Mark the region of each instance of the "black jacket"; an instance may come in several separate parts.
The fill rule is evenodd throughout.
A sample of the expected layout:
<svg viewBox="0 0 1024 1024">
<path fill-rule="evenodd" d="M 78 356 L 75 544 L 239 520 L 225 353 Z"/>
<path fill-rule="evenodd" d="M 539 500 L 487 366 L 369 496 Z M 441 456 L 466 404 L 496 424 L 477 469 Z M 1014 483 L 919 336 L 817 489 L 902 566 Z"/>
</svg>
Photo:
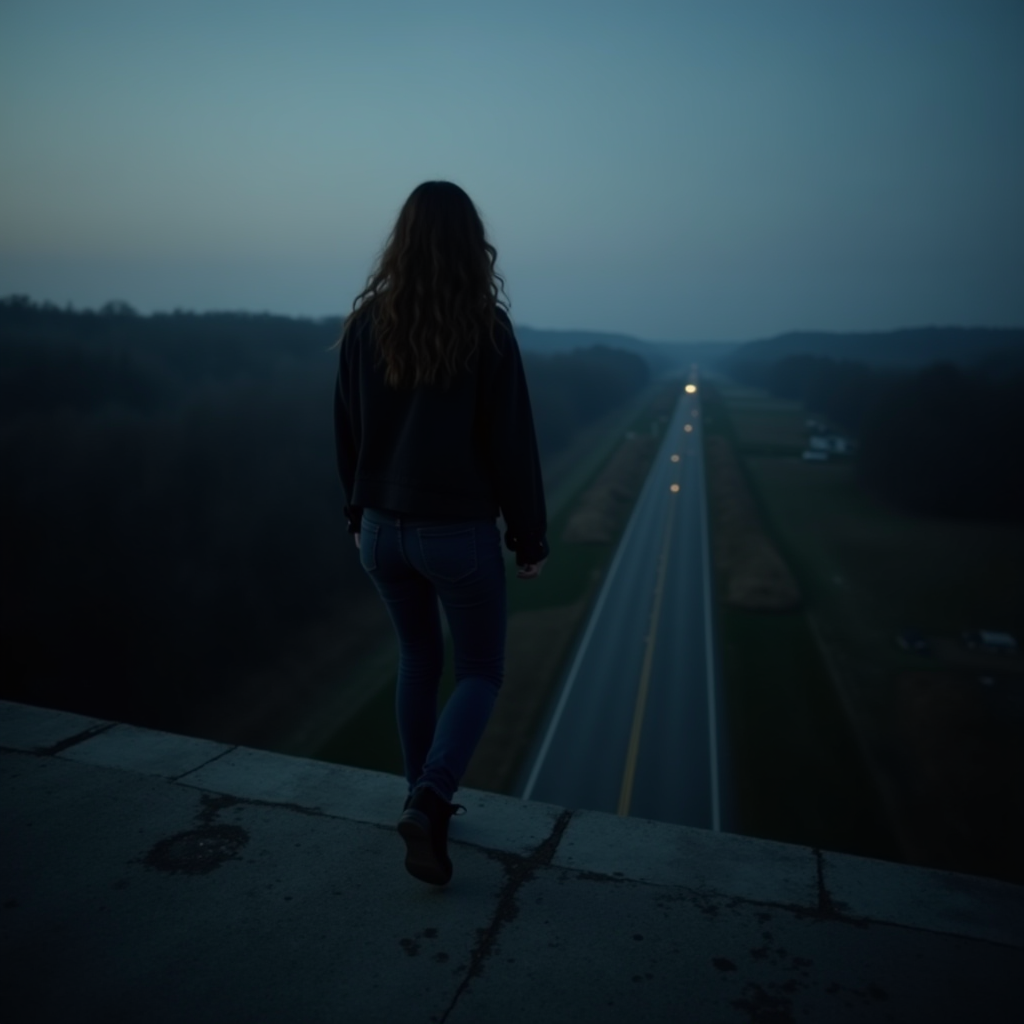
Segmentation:
<svg viewBox="0 0 1024 1024">
<path fill-rule="evenodd" d="M 415 517 L 463 519 L 496 518 L 500 511 L 507 525 L 506 545 L 517 554 L 518 565 L 534 563 L 547 556 L 545 499 L 528 390 L 516 339 L 506 313 L 498 308 L 495 329 L 496 346 L 482 339 L 470 369 L 462 370 L 446 389 L 442 384 L 401 390 L 386 385 L 383 368 L 378 361 L 370 313 L 358 313 L 342 342 L 334 409 L 338 467 L 348 503 L 345 508 L 350 532 L 359 532 L 364 507 L 387 510 Z"/>
</svg>

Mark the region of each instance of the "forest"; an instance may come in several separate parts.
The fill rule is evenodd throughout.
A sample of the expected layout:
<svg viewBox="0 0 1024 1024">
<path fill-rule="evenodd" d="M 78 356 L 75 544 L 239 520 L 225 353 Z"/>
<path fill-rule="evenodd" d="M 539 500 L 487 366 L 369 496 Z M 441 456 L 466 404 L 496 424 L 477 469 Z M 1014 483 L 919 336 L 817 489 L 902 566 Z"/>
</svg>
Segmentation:
<svg viewBox="0 0 1024 1024">
<path fill-rule="evenodd" d="M 376 596 L 350 551 L 333 448 L 332 403 L 341 320 L 308 320 L 245 313 L 140 315 L 121 302 L 94 311 L 65 309 L 15 296 L 0 301 L 0 465 L 2 473 L 2 697 L 172 730 L 188 722 L 192 708 L 228 677 L 235 677 L 281 650 L 304 624 Z M 549 355 L 523 351 L 543 462 L 563 448 L 579 430 L 644 388 L 651 366 L 637 353 L 597 346 Z"/>
<path fill-rule="evenodd" d="M 773 360 L 756 358 L 741 349 L 723 365 L 732 378 L 766 389 L 776 396 L 801 402 L 808 412 L 822 416 L 857 439 L 857 467 L 863 482 L 890 500 L 914 513 L 978 520 L 1024 522 L 1024 352 L 1019 348 L 978 353 L 970 363 L 937 362 L 911 369 L 865 363 L 822 355 L 794 354 Z"/>
</svg>

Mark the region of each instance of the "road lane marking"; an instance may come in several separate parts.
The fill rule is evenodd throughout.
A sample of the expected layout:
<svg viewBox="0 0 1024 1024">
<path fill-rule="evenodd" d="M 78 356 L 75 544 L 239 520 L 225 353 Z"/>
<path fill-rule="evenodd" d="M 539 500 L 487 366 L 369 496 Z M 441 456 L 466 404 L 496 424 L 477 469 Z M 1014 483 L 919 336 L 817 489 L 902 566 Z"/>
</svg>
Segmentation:
<svg viewBox="0 0 1024 1024">
<path fill-rule="evenodd" d="M 564 686 L 522 793 L 522 800 L 531 799 L 580 670 L 607 597 L 610 592 L 624 554 L 627 549 L 639 518 L 638 512 L 655 480 L 655 463 L 644 484 L 603 584 Z M 683 403 L 680 397 L 670 423 L 677 417 L 684 414 Z"/>
<path fill-rule="evenodd" d="M 631 801 L 643 722 L 658 627 L 668 561 L 668 553 L 677 502 L 672 500 L 667 514 L 650 626 L 638 690 L 629 744 L 617 811 L 619 816 L 628 816 Z"/>
<path fill-rule="evenodd" d="M 610 591 L 624 553 L 627 548 L 639 517 L 638 513 L 649 486 L 653 486 L 655 465 L 651 470 L 638 498 L 611 565 L 603 583 L 597 602 L 590 616 L 588 624 L 546 734 L 522 794 L 522 800 L 530 800 L 533 792 L 575 682 L 607 596 Z"/>
<path fill-rule="evenodd" d="M 703 435 L 698 438 L 700 445 L 699 464 L 700 468 L 701 490 L 700 500 L 703 550 L 702 554 L 703 572 L 705 641 L 705 653 L 707 673 L 707 691 L 712 831 L 721 831 L 720 795 L 717 740 L 717 718 L 711 596 L 710 587 L 710 556 L 707 517 L 708 495 L 704 456 Z"/>
</svg>

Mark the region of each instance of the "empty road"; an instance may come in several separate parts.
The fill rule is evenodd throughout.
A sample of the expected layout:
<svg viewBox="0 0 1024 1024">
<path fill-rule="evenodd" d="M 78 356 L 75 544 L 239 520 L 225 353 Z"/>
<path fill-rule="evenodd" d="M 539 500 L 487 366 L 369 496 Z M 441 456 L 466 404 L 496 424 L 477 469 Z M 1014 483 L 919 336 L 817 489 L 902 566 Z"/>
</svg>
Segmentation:
<svg viewBox="0 0 1024 1024">
<path fill-rule="evenodd" d="M 542 729 L 521 787 L 523 798 L 719 830 L 728 808 L 724 798 L 722 726 L 714 654 L 700 409 L 696 377 L 691 375 L 679 400 L 554 705 Z"/>
</svg>

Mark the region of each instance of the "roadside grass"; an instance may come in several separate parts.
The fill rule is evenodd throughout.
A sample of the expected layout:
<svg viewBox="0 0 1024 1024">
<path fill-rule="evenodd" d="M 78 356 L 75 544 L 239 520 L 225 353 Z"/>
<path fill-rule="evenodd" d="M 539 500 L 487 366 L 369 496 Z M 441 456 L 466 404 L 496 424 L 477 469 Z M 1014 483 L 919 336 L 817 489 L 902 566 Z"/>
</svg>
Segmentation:
<svg viewBox="0 0 1024 1024">
<path fill-rule="evenodd" d="M 719 606 L 719 631 L 739 830 L 747 835 L 892 860 L 901 858 L 885 819 L 880 803 L 803 612 L 757 612 Z"/>
<path fill-rule="evenodd" d="M 802 626 L 774 617 L 719 608 L 728 705 L 735 722 L 740 799 L 745 829 L 799 831 L 801 818 L 821 814 L 821 845 L 894 859 L 896 843 L 904 857 L 917 863 L 1022 881 L 1024 829 L 1018 812 L 1024 786 L 1024 755 L 1019 744 L 1024 660 L 968 652 L 959 640 L 963 629 L 989 628 L 1024 637 L 1024 531 L 1019 526 L 934 519 L 912 515 L 886 503 L 861 484 L 852 460 L 812 463 L 764 450 L 763 439 L 783 436 L 786 416 L 795 431 L 805 416 L 797 406 L 722 384 L 712 400 L 712 423 L 735 442 L 763 522 L 801 584 L 805 609 L 793 616 Z M 789 798 L 773 797 L 759 771 L 781 774 L 763 743 L 758 754 L 756 723 L 776 714 L 764 701 L 768 691 L 789 708 L 779 744 L 792 772 L 816 744 L 800 735 L 809 725 L 798 705 L 805 704 L 828 729 L 834 740 L 816 745 L 821 775 L 803 783 L 805 810 L 785 806 Z M 813 812 L 823 790 L 851 808 L 847 830 L 856 841 L 836 843 L 836 825 L 823 810 Z M 900 649 L 896 636 L 911 627 L 927 638 L 931 651 L 922 655 Z M 830 711 L 814 693 L 813 679 L 819 675 L 832 695 Z M 766 810 L 774 800 L 777 822 Z"/>
<path fill-rule="evenodd" d="M 589 484 L 619 446 L 623 433 L 648 423 L 659 398 L 666 390 L 666 381 L 656 379 L 624 406 L 614 410 L 587 427 L 562 451 L 550 458 L 545 468 L 547 510 L 550 518 L 557 516 L 567 503 L 578 496 L 581 488 Z"/>
<path fill-rule="evenodd" d="M 571 492 L 562 484 L 553 489 L 558 503 L 548 525 L 553 554 L 539 579 L 527 582 L 515 580 L 515 558 L 508 553 L 508 614 L 563 607 L 593 595 L 629 518 L 618 524 L 613 542 L 562 544 L 558 541 L 583 494 L 614 456 L 626 431 L 648 432 L 678 394 L 678 383 L 666 383 L 651 390 L 640 409 L 622 419 L 612 417 L 610 431 L 603 437 L 594 439 L 594 447 L 602 454 L 595 459 L 590 452 L 582 456 L 576 466 L 567 466 L 565 479 L 570 480 Z M 364 707 L 316 752 L 318 759 L 398 774 L 403 772 L 401 749 L 395 722 L 394 697 L 396 678 L 395 674 Z M 440 684 L 439 702 L 443 704 L 455 687 L 451 638 L 446 642 L 445 671 Z M 563 669 L 561 665 L 552 679 L 538 681 L 553 690 Z"/>
<path fill-rule="evenodd" d="M 880 799 L 804 611 L 766 612 L 737 609 L 719 600 L 717 610 L 723 681 L 732 755 L 737 821 L 740 832 L 769 839 L 897 860 L 899 851 L 884 814 Z M 772 440 L 792 441 L 794 409 L 777 410 L 759 401 L 756 414 L 748 407 L 736 422 L 719 386 L 706 382 L 702 399 L 706 434 L 722 434 L 743 456 L 753 444 L 760 448 L 761 431 L 770 425 Z M 786 557 L 789 553 L 755 486 L 751 494 L 762 515 L 762 525 Z M 790 566 L 807 590 L 799 565 Z M 741 469 L 751 483 L 746 459 L 740 459 Z M 795 444 L 778 444 L 790 453 Z"/>
<path fill-rule="evenodd" d="M 729 417 L 733 425 L 735 439 L 745 454 L 755 451 L 765 454 L 799 455 L 806 447 L 803 427 L 805 415 L 796 403 L 769 402 L 745 395 L 735 396 L 729 395 Z"/>
<path fill-rule="evenodd" d="M 964 629 L 982 627 L 1017 632 L 1024 624 L 1024 531 L 1011 525 L 947 521 L 913 516 L 885 504 L 859 484 L 852 463 L 807 464 L 755 457 L 747 460 L 750 474 L 780 540 L 808 582 L 816 603 L 850 618 L 860 636 L 869 620 L 884 639 L 886 662 L 896 659 L 895 633 L 912 625 L 932 635 L 946 634 L 955 639 Z"/>
</svg>

